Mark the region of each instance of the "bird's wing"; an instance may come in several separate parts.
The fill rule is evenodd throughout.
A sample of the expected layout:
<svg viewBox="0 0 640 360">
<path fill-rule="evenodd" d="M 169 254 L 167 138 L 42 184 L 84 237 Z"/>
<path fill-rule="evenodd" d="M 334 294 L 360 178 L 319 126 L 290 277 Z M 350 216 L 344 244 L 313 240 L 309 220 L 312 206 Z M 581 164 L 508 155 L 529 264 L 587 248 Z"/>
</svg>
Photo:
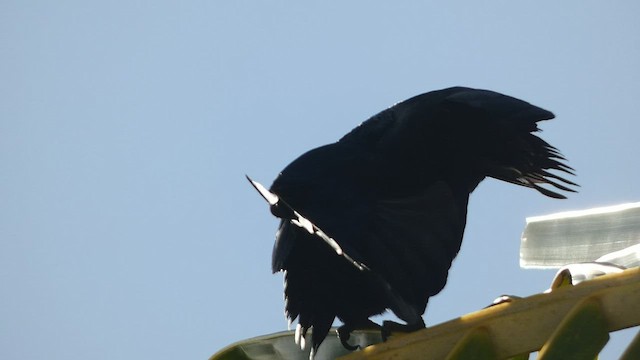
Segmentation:
<svg viewBox="0 0 640 360">
<path fill-rule="evenodd" d="M 447 183 L 439 181 L 419 193 L 407 197 L 384 199 L 379 200 L 369 221 L 370 225 L 364 235 L 365 241 L 357 245 L 371 270 L 380 275 L 390 286 L 392 291 L 400 296 L 404 303 L 409 304 L 414 314 L 406 313 L 407 309 L 402 309 L 402 302 L 396 302 L 396 308 L 392 308 L 396 315 L 408 322 L 413 322 L 416 314 L 421 315 L 424 311 L 429 297 L 438 293 L 445 285 L 449 268 L 460 248 L 465 225 L 468 194 L 464 193 L 459 197 Z"/>
</svg>

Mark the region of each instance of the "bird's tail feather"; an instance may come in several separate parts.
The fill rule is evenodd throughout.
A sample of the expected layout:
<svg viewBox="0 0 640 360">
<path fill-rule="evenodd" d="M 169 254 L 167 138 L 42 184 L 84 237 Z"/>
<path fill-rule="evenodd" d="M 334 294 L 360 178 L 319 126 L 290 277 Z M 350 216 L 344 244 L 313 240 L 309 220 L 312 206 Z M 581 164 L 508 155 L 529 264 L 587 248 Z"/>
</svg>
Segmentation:
<svg viewBox="0 0 640 360">
<path fill-rule="evenodd" d="M 570 187 L 578 187 L 579 185 L 565 178 L 562 174 L 575 175 L 574 169 L 564 163 L 566 159 L 557 149 L 530 132 L 525 135 L 520 137 L 520 141 L 510 142 L 508 148 L 503 153 L 508 155 L 506 157 L 497 161 L 486 161 L 488 176 L 522 186 L 532 188 L 545 195 L 554 198 L 563 199 L 567 197 L 555 191 L 577 192 Z M 552 190 L 542 186 L 547 184 Z"/>
</svg>

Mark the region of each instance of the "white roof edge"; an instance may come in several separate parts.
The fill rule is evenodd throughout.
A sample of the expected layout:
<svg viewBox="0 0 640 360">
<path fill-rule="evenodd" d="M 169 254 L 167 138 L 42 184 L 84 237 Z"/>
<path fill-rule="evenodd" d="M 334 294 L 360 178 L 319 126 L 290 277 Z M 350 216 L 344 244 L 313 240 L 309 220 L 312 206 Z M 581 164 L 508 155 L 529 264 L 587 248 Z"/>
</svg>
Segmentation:
<svg viewBox="0 0 640 360">
<path fill-rule="evenodd" d="M 640 202 L 636 202 L 634 203 L 628 203 L 611 206 L 595 208 L 585 210 L 569 211 L 546 215 L 529 217 L 526 218 L 526 223 L 535 222 L 553 220 L 583 216 L 609 213 L 621 211 L 640 207 Z"/>
</svg>

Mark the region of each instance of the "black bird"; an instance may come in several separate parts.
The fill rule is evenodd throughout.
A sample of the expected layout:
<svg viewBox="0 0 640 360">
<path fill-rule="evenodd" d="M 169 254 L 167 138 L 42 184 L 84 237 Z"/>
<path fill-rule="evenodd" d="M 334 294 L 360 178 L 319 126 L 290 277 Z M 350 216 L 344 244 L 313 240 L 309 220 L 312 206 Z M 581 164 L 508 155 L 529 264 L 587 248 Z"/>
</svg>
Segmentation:
<svg viewBox="0 0 640 360">
<path fill-rule="evenodd" d="M 311 344 L 313 355 L 325 338 L 336 316 L 344 323 L 338 334 L 346 347 L 351 330 L 378 326 L 368 317 L 390 310 L 405 322 L 408 331 L 425 327 L 422 317 L 430 297 L 440 292 L 445 285 L 449 269 L 461 246 L 466 220 L 469 195 L 486 176 L 534 189 L 549 197 L 560 198 L 564 196 L 541 185 L 564 191 L 575 191 L 568 187 L 578 185 L 548 170 L 573 175 L 572 168 L 563 163 L 564 158 L 557 149 L 532 133 L 538 131 L 537 122 L 554 118 L 552 113 L 521 100 L 491 91 L 459 87 L 453 87 L 419 95 L 397 104 L 368 119 L 336 142 L 307 152 L 288 165 L 275 180 L 268 192 L 258 184 L 253 182 L 270 202 L 272 214 L 282 219 L 273 249 L 272 268 L 274 272 L 284 271 L 285 283 L 286 314 L 290 322 L 298 319 L 296 340 L 304 342 L 307 331 L 312 328 Z"/>
</svg>

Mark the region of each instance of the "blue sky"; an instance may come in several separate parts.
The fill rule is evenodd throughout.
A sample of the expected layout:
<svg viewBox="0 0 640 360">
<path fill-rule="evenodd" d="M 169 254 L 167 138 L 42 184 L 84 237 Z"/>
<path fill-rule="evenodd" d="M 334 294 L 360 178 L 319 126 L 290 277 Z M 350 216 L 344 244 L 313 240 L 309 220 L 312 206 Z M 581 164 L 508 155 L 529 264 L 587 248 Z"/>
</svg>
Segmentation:
<svg viewBox="0 0 640 360">
<path fill-rule="evenodd" d="M 561 202 L 494 180 L 484 181 L 472 196 L 465 240 L 445 290 L 431 301 L 425 317 L 427 324 L 435 324 L 483 307 L 500 294 L 530 295 L 547 289 L 554 271 L 521 270 L 518 263 L 519 238 L 525 217 L 640 200 L 637 159 L 640 110 L 640 3 L 595 1 L 395 2 L 352 1 L 347 3 L 276 1 L 153 1 L 6 1 L 0 4 L 0 276 L 0 357 L 4 359 L 132 359 L 204 359 L 232 341 L 286 329 L 283 313 L 282 277 L 270 274 L 270 253 L 277 222 L 244 178 L 245 172 L 267 186 L 283 167 L 305 150 L 334 141 L 362 121 L 395 102 L 426 91 L 457 85 L 485 88 L 516 96 L 554 112 L 558 119 L 542 124 L 544 138 L 561 149 L 577 172 L 580 192 Z M 603 360 L 621 351 L 624 341 L 617 339 L 609 344 Z"/>
</svg>

